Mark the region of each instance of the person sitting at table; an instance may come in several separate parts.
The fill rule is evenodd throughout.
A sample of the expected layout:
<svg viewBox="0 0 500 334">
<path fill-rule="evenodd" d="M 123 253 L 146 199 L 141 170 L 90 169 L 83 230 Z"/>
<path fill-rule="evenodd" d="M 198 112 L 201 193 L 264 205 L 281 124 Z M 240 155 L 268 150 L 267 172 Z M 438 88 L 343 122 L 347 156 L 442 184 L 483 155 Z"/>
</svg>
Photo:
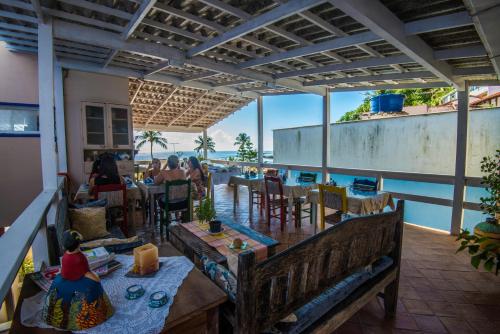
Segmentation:
<svg viewBox="0 0 500 334">
<path fill-rule="evenodd" d="M 91 173 L 90 173 L 88 182 L 90 183 L 90 180 L 98 175 L 99 168 L 100 162 L 101 161 L 100 157 L 97 157 L 95 161 L 93 162 L 92 167 Z"/>
<path fill-rule="evenodd" d="M 193 199 L 201 200 L 205 195 L 205 187 L 206 177 L 200 164 L 197 158 L 193 156 L 191 156 L 188 161 L 189 168 L 186 174 L 186 176 L 190 178 L 196 189 L 193 189 Z"/>
<path fill-rule="evenodd" d="M 94 193 L 94 187 L 97 185 L 122 184 L 126 183 L 124 180 L 119 174 L 117 165 L 113 155 L 109 154 L 103 154 L 101 157 L 101 162 L 100 162 L 97 175 L 90 179 L 89 184 L 89 193 L 93 199 L 95 198 Z"/>
<path fill-rule="evenodd" d="M 150 178 L 155 179 L 153 178 L 160 174 L 161 170 L 161 162 L 159 159 L 155 158 L 153 158 L 151 165 L 152 168 L 148 169 L 145 174 L 144 177 L 145 178 Z"/>
<path fill-rule="evenodd" d="M 158 175 L 154 177 L 154 183 L 158 185 L 163 183 L 166 181 L 183 180 L 187 179 L 184 171 L 179 168 L 179 158 L 175 155 L 170 155 L 167 160 L 167 165 L 168 169 L 159 171 L 161 172 Z"/>
</svg>

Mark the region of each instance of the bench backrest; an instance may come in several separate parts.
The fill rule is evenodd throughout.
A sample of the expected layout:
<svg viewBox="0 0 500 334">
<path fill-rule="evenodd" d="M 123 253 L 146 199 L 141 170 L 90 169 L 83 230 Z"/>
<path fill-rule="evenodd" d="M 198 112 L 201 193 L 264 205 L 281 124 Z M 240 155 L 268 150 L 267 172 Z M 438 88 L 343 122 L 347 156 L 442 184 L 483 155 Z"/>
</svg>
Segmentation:
<svg viewBox="0 0 500 334">
<path fill-rule="evenodd" d="M 348 219 L 321 232 L 260 263 L 256 263 L 254 252 L 248 251 L 239 256 L 236 319 L 237 333 L 256 333 L 271 326 L 354 272 L 372 263 L 383 256 L 391 256 L 394 261 L 393 266 L 400 266 L 401 240 L 403 225 L 403 201 L 398 201 L 397 211 Z"/>
</svg>

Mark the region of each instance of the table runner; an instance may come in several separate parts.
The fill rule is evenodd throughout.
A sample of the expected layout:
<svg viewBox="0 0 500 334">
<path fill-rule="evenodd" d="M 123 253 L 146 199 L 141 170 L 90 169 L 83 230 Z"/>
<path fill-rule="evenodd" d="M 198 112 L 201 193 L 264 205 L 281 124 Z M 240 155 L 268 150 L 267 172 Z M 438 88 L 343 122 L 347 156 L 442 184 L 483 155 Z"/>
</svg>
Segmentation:
<svg viewBox="0 0 500 334">
<path fill-rule="evenodd" d="M 124 277 L 134 262 L 133 256 L 117 255 L 116 260 L 122 263 L 122 267 L 108 276 L 102 278 L 101 282 L 115 310 L 114 315 L 105 322 L 97 326 L 77 333 L 99 334 L 98 333 L 114 334 L 161 333 L 178 289 L 194 266 L 185 256 L 160 257 L 160 261 L 164 263 L 157 274 L 152 278 L 136 278 Z M 46 292 L 43 291 L 23 301 L 21 311 L 21 321 L 24 326 L 35 327 L 52 328 L 42 321 L 41 314 Z M 148 306 L 149 297 L 152 293 L 160 290 L 166 291 L 169 297 L 168 303 L 163 307 L 155 309 Z M 141 284 L 146 291 L 145 295 L 136 300 L 127 300 L 125 296 L 126 288 L 134 284 Z"/>
<path fill-rule="evenodd" d="M 189 231 L 205 242 L 227 258 L 228 265 L 230 270 L 233 274 L 237 275 L 238 259 L 238 255 L 244 251 L 251 250 L 255 253 L 256 261 L 259 262 L 268 258 L 268 251 L 267 246 L 253 239 L 247 235 L 233 229 L 225 224 L 221 224 L 224 229 L 220 234 L 213 235 L 208 232 L 209 227 L 209 223 L 190 222 L 192 223 L 178 224 Z M 243 241 L 246 241 L 248 245 L 245 250 L 228 248 L 235 238 L 239 238 Z"/>
</svg>

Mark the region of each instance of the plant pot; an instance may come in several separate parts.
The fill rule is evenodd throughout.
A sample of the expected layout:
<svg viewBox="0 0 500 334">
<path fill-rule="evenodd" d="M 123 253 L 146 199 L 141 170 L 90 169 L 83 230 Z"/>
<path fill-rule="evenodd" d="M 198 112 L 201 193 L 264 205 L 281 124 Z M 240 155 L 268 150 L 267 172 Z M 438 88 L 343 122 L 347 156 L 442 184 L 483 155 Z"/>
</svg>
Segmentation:
<svg viewBox="0 0 500 334">
<path fill-rule="evenodd" d="M 216 233 L 220 232 L 222 227 L 221 224 L 222 224 L 220 220 L 213 220 L 209 222 L 210 230 L 210 232 L 215 233 Z"/>
<path fill-rule="evenodd" d="M 500 225 L 496 219 L 492 218 L 488 218 L 485 222 L 481 222 L 474 227 L 474 234 L 480 238 L 487 237 L 491 240 L 484 241 L 486 242 L 481 243 L 481 249 L 492 243 L 500 243 Z M 497 252 L 500 252 L 500 249 L 497 249 Z"/>
</svg>

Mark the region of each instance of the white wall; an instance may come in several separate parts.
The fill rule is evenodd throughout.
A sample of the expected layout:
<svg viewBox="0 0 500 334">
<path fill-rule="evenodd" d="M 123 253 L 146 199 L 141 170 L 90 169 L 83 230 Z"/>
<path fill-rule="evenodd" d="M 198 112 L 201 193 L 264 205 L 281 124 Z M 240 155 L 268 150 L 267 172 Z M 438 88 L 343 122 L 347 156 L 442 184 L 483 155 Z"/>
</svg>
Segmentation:
<svg viewBox="0 0 500 334">
<path fill-rule="evenodd" d="M 1 182 L 0 193 L 0 227 L 9 226 L 35 197 L 41 192 L 42 188 L 40 150 L 40 137 L 0 137 L 0 178 Z M 38 90 L 37 59 L 34 55 L 14 53 L 0 45 L 0 102 L 38 104 Z"/>
<path fill-rule="evenodd" d="M 442 113 L 331 124 L 331 157 L 334 167 L 399 171 L 454 175 L 455 164 L 456 121 L 456 112 Z M 321 126 L 274 130 L 274 146 L 274 162 L 281 163 L 308 165 L 319 165 L 321 160 Z M 484 155 L 491 154 L 500 147 L 500 134 L 498 130 L 500 122 L 500 109 L 491 109 L 475 110 L 470 112 L 468 151 L 468 164 L 467 175 L 472 176 L 480 176 L 479 164 Z"/>
<path fill-rule="evenodd" d="M 64 83 L 66 135 L 68 162 L 68 169 L 73 185 L 77 187 L 84 181 L 83 176 L 84 172 L 83 165 L 83 138 L 81 102 L 96 102 L 129 105 L 128 90 L 128 79 L 121 77 L 91 73 L 70 70 L 67 73 Z"/>
</svg>

